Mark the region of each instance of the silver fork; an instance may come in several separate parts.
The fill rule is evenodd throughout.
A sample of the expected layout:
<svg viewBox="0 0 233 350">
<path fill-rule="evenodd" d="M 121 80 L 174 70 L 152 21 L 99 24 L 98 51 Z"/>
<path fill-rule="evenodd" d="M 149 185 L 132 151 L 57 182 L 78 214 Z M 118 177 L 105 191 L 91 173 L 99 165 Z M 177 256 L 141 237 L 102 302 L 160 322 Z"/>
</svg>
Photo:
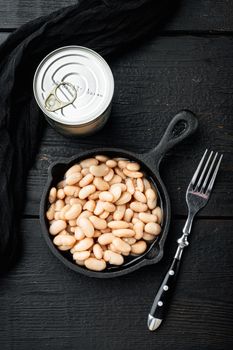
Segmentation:
<svg viewBox="0 0 233 350">
<path fill-rule="evenodd" d="M 191 231 L 193 220 L 198 211 L 206 205 L 209 199 L 220 165 L 223 155 L 220 155 L 211 151 L 208 155 L 208 150 L 206 150 L 191 180 L 186 192 L 186 200 L 188 208 L 188 216 L 183 231 L 183 235 L 177 240 L 178 247 L 171 265 L 156 295 L 148 317 L 148 326 L 149 330 L 153 331 L 159 327 L 164 318 L 165 313 L 169 303 L 169 299 L 174 289 L 179 269 L 181 259 L 184 248 L 190 245 L 187 238 Z"/>
</svg>

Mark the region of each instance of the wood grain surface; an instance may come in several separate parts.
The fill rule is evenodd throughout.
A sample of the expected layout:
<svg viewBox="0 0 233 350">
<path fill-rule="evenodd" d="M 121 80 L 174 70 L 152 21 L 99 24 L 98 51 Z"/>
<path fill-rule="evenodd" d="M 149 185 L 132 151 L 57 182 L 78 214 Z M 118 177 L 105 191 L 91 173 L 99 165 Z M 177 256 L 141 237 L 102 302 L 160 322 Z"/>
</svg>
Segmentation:
<svg viewBox="0 0 233 350">
<path fill-rule="evenodd" d="M 23 245 L 21 257 L 16 267 L 1 280 L 0 297 L 1 304 L 0 331 L 0 348 L 4 350 L 59 349 L 100 350 L 104 349 L 120 350 L 153 350 L 159 348 L 165 350 L 230 349 L 233 341 L 232 327 L 233 317 L 233 304 L 232 300 L 233 290 L 232 280 L 233 276 L 231 251 L 223 252 L 221 247 L 232 245 L 232 221 L 213 221 L 200 220 L 195 224 L 189 247 L 185 253 L 180 275 L 172 303 L 165 322 L 157 332 L 151 333 L 146 327 L 147 315 L 156 291 L 172 257 L 178 237 L 184 224 L 184 220 L 173 220 L 165 251 L 165 257 L 159 264 L 144 268 L 124 277 L 107 280 L 91 279 L 67 269 L 49 250 L 41 234 L 38 219 L 24 219 L 21 232 Z"/>
<path fill-rule="evenodd" d="M 176 16 L 170 19 L 168 23 L 160 30 L 167 31 L 192 31 L 194 30 L 198 32 L 203 31 L 218 32 L 229 31 L 233 31 L 233 23 L 232 19 L 233 15 L 233 3 L 231 0 L 225 1 L 227 0 L 176 0 L 177 6 Z M 77 3 L 77 0 L 30 0 L 0 0 L 0 28 L 6 30 L 16 28 L 34 18 L 48 14 L 65 6 L 73 5 Z"/>
<path fill-rule="evenodd" d="M 97 134 L 87 138 L 71 140 L 59 135 L 45 123 L 45 131 L 37 157 L 28 177 L 26 203 L 20 231 L 22 246 L 17 264 L 9 273 L 0 278 L 0 350 L 7 350 L 69 350 L 156 350 L 231 350 L 233 345 L 233 266 L 232 243 L 233 211 L 233 62 L 233 2 L 224 0 L 179 0 L 180 6 L 167 24 L 159 29 L 159 33 L 141 46 L 116 60 L 108 58 L 115 77 L 116 87 L 111 118 L 103 130 Z M 91 279 L 69 270 L 51 254 L 41 234 L 38 216 L 40 199 L 47 176 L 47 169 L 50 164 L 62 157 L 66 158 L 85 150 L 100 146 L 115 146 L 138 152 L 145 152 L 156 146 L 173 115 L 182 108 L 189 108 L 196 113 L 200 124 L 198 133 L 168 153 L 161 165 L 161 173 L 171 198 L 173 219 L 165 248 L 164 258 L 157 265 L 146 267 L 126 276 L 110 280 Z M 177 286 L 166 320 L 157 332 L 149 332 L 146 325 L 147 315 L 157 290 L 173 256 L 176 246 L 176 239 L 180 236 L 187 211 L 184 198 L 187 185 L 203 152 L 207 147 L 224 153 L 224 158 L 211 200 L 195 221 L 189 247 L 185 253 Z M 75 4 L 76 0 L 7 0 L 0 0 L 0 43 L 4 42 L 11 31 L 37 16 L 46 15 L 64 6 Z"/>
</svg>

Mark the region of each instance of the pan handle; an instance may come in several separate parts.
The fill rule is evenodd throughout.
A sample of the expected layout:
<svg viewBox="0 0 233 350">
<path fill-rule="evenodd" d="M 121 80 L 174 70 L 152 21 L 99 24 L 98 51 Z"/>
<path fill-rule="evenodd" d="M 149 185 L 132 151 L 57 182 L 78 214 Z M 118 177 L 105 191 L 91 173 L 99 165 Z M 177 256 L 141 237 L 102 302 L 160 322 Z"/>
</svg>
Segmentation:
<svg viewBox="0 0 233 350">
<path fill-rule="evenodd" d="M 153 163 L 157 165 L 158 169 L 161 161 L 165 154 L 169 150 L 176 145 L 195 132 L 198 126 L 198 121 L 194 113 L 188 110 L 182 110 L 176 114 L 169 124 L 161 140 L 157 146 L 149 152 L 147 154 L 149 159 L 153 161 Z"/>
</svg>

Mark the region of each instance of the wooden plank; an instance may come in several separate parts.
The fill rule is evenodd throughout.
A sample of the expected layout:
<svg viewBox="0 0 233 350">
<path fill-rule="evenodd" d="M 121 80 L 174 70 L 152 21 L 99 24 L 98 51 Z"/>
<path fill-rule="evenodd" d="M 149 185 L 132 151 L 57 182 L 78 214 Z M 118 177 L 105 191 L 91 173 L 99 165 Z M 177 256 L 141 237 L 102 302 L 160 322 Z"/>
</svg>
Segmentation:
<svg viewBox="0 0 233 350">
<path fill-rule="evenodd" d="M 184 222 L 180 220 L 173 221 L 166 247 L 164 259 L 157 265 L 144 268 L 129 275 L 120 278 L 109 280 L 92 279 L 72 272 L 62 265 L 50 252 L 42 237 L 38 220 L 26 220 L 22 221 L 23 254 L 16 267 L 1 279 L 0 300 L 1 304 L 0 315 L 0 349 L 34 350 L 47 348 L 66 349 L 82 349 L 121 349 L 132 350 L 155 349 L 155 343 L 160 350 L 187 349 L 231 349 L 233 340 L 232 328 L 233 324 L 232 283 L 233 273 L 232 268 L 233 258 L 231 249 L 233 221 L 214 221 L 198 220 L 195 224 L 190 246 L 185 254 L 175 294 L 166 320 L 157 332 L 151 333 L 147 330 L 146 321 L 148 312 L 157 289 L 168 267 L 176 246 L 175 242 L 180 234 Z"/>
<path fill-rule="evenodd" d="M 181 0 L 176 2 L 180 5 L 178 5 L 177 11 L 163 30 L 190 31 L 233 31 L 233 23 L 232 19 L 233 13 L 233 5 L 232 1 L 218 0 L 214 2 L 211 0 L 188 0 L 190 1 Z M 44 0 L 37 0 L 31 7 L 31 2 L 28 0 L 7 0 L 9 1 L 0 0 L 0 27 L 5 29 L 16 28 L 34 18 L 51 13 L 51 12 L 66 6 L 75 4 L 77 0 L 52 0 L 48 1 Z"/>
<path fill-rule="evenodd" d="M 169 121 L 176 112 L 183 108 L 187 108 L 197 113 L 200 125 L 198 133 L 168 153 L 161 167 L 162 176 L 170 194 L 172 202 L 172 210 L 174 215 L 186 215 L 185 190 L 205 148 L 210 148 L 224 153 L 224 159 L 211 200 L 208 205 L 199 215 L 204 216 L 232 216 L 233 210 L 232 194 L 233 190 L 233 128 L 232 117 L 233 101 L 232 97 L 233 89 L 233 68 L 232 64 L 233 50 L 233 37 L 203 37 L 183 36 L 181 37 L 161 37 L 152 41 L 139 50 L 130 53 L 117 60 L 110 62 L 115 78 L 115 92 L 112 116 L 103 130 L 97 134 L 86 138 L 74 140 L 68 139 L 59 135 L 49 127 L 47 127 L 36 161 L 28 179 L 28 199 L 25 214 L 37 215 L 40 198 L 47 175 L 48 164 L 62 157 L 69 157 L 80 152 L 94 147 L 113 146 L 140 152 L 148 151 L 158 143 Z"/>
</svg>

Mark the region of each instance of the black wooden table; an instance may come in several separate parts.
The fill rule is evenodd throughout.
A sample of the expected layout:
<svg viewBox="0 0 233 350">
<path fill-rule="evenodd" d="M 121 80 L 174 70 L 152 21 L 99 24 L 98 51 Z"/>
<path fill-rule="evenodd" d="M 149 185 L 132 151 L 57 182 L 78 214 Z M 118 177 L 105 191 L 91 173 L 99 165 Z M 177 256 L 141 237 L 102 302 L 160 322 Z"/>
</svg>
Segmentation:
<svg viewBox="0 0 233 350">
<path fill-rule="evenodd" d="M 67 140 L 47 126 L 36 160 L 28 178 L 26 207 L 22 219 L 21 233 L 23 244 L 23 255 L 14 269 L 0 280 L 0 350 L 61 349 L 118 349 L 127 350 L 160 349 L 164 350 L 219 349 L 233 349 L 233 256 L 232 252 L 233 230 L 233 87 L 233 2 L 224 0 L 183 0 L 175 16 L 155 37 L 133 51 L 110 63 L 115 77 L 116 87 L 112 116 L 103 130 L 97 134 L 82 140 Z M 200 126 L 197 134 L 168 153 L 162 165 L 162 175 L 171 197 L 173 218 L 165 249 L 165 256 L 159 264 L 145 268 L 124 277 L 110 280 L 91 279 L 68 270 L 51 254 L 42 238 L 38 215 L 40 197 L 46 180 L 48 164 L 62 156 L 71 156 L 80 151 L 100 146 L 115 146 L 143 152 L 156 145 L 172 116 L 182 108 L 188 108 L 197 113 Z M 186 216 L 185 191 L 190 178 L 203 152 L 206 147 L 223 152 L 224 158 L 211 200 L 195 221 L 190 247 L 185 253 L 177 288 L 166 320 L 157 332 L 149 333 L 146 323 L 148 312 L 159 284 L 170 262 Z M 0 42 L 4 41 L 14 29 L 29 20 L 75 2 L 74 0 L 39 0 L 33 3 L 27 0 L 0 0 Z"/>
</svg>

